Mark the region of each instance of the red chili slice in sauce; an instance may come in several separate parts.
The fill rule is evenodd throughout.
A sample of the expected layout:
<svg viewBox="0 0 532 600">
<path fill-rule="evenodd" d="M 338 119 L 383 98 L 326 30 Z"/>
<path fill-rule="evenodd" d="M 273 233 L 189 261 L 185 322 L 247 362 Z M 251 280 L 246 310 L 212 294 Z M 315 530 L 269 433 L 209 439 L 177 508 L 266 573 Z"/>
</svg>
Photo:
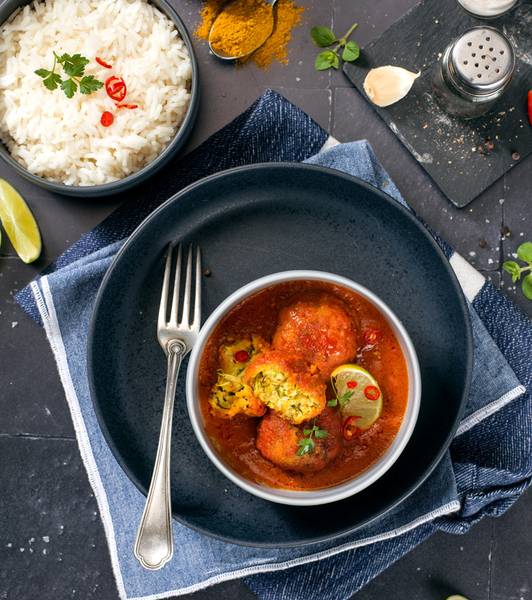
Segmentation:
<svg viewBox="0 0 532 600">
<path fill-rule="evenodd" d="M 244 350 L 240 350 L 235 353 L 234 356 L 235 361 L 242 363 L 247 362 L 249 359 L 249 354 L 248 352 Z"/>
<path fill-rule="evenodd" d="M 374 345 L 379 339 L 381 335 L 381 334 L 380 330 L 371 328 L 371 329 L 366 330 L 364 333 L 364 340 L 367 345 Z"/>
<path fill-rule="evenodd" d="M 124 80 L 120 77 L 114 76 L 110 76 L 105 82 L 105 88 L 107 93 L 110 98 L 116 102 L 121 102 L 125 97 L 127 93 L 127 88 Z"/>
<path fill-rule="evenodd" d="M 374 401 L 375 401 L 379 398 L 381 394 L 379 389 L 375 386 L 369 385 L 364 389 L 364 393 L 367 399 Z"/>
<path fill-rule="evenodd" d="M 134 109 L 138 108 L 138 105 L 134 104 L 116 104 L 116 106 L 119 110 L 121 108 Z"/>
<path fill-rule="evenodd" d="M 101 116 L 101 122 L 102 126 L 107 127 L 109 127 L 114 121 L 114 116 L 108 111 L 104 111 Z"/>
<path fill-rule="evenodd" d="M 358 386 L 358 382 L 354 381 L 355 380 L 351 380 L 346 383 L 348 384 L 346 384 L 349 389 L 354 389 Z"/>
<path fill-rule="evenodd" d="M 359 416 L 349 416 L 344 420 L 343 427 L 343 436 L 346 441 L 350 441 L 361 431 L 355 424 L 356 420 L 360 418 Z"/>
<path fill-rule="evenodd" d="M 95 59 L 97 63 L 104 67 L 104 68 L 111 69 L 112 69 L 112 65 L 109 64 L 99 57 L 96 57 Z"/>
</svg>

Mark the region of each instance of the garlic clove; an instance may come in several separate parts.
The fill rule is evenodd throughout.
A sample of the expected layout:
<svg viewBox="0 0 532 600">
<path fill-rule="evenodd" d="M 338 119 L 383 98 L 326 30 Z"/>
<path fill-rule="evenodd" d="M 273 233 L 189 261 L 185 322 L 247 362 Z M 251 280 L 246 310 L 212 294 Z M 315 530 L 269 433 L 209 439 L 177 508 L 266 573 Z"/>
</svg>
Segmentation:
<svg viewBox="0 0 532 600">
<path fill-rule="evenodd" d="M 379 107 L 386 107 L 400 100 L 406 96 L 410 90 L 415 80 L 420 76 L 420 72 L 416 73 L 411 72 L 403 68 L 389 65 L 371 69 L 367 74 L 363 84 L 364 90 L 371 101 Z"/>
</svg>

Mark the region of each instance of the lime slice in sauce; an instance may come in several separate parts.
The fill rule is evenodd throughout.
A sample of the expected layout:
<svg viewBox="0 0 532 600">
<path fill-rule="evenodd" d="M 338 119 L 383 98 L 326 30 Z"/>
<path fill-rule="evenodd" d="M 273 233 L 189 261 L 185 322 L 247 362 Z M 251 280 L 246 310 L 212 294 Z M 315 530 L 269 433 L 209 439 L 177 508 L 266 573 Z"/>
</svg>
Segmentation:
<svg viewBox="0 0 532 600">
<path fill-rule="evenodd" d="M 30 263 L 36 260 L 40 256 L 42 247 L 41 238 L 37 224 L 30 210 L 21 195 L 6 181 L 0 178 L 0 220 L 5 231 L 15 250 L 21 259 L 26 263 Z"/>
<path fill-rule="evenodd" d="M 357 416 L 356 426 L 363 431 L 369 429 L 381 415 L 383 403 L 383 394 L 377 381 L 368 371 L 358 365 L 352 364 L 345 364 L 336 368 L 331 375 L 332 386 L 337 396 L 339 407 L 343 417 Z"/>
</svg>

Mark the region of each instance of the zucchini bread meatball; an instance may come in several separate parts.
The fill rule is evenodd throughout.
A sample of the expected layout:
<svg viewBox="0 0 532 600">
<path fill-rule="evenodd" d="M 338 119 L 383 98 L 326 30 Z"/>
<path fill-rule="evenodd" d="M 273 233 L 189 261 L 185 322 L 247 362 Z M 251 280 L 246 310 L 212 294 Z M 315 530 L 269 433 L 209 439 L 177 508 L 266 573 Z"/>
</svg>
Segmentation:
<svg viewBox="0 0 532 600">
<path fill-rule="evenodd" d="M 280 314 L 279 323 L 273 339 L 273 348 L 277 350 L 298 354 L 317 367 L 323 379 L 328 378 L 333 370 L 338 366 L 354 359 L 357 349 L 357 333 L 351 316 L 341 300 L 331 295 L 321 294 L 316 297 L 297 302 L 283 309 Z"/>
<path fill-rule="evenodd" d="M 315 375 L 310 372 L 308 363 L 298 356 L 290 356 L 283 352 L 273 351 L 267 351 L 256 356 L 247 367 L 243 376 L 244 381 L 251 389 L 253 393 L 261 402 L 287 420 L 296 425 L 319 415 L 326 406 L 326 391 L 325 384 Z"/>
<path fill-rule="evenodd" d="M 253 417 L 262 416 L 266 410 L 266 406 L 253 393 L 250 387 L 243 382 L 243 374 L 250 361 L 261 352 L 268 348 L 268 344 L 259 336 L 255 335 L 221 345 L 219 349 L 219 368 L 217 380 L 211 391 L 209 402 L 215 414 L 222 417 L 231 418 L 238 414 L 242 414 Z"/>
<path fill-rule="evenodd" d="M 283 419 L 271 410 L 262 418 L 257 431 L 256 445 L 261 454 L 268 460 L 284 469 L 300 472 L 313 472 L 321 470 L 337 456 L 341 448 L 341 427 L 340 418 L 337 411 L 327 408 L 316 419 L 302 426 L 296 426 Z M 311 449 L 304 453 L 300 452 L 302 447 L 300 443 L 304 438 L 313 440 Z M 315 424 L 320 430 L 319 437 L 314 433 L 309 439 L 308 432 L 312 430 Z"/>
</svg>

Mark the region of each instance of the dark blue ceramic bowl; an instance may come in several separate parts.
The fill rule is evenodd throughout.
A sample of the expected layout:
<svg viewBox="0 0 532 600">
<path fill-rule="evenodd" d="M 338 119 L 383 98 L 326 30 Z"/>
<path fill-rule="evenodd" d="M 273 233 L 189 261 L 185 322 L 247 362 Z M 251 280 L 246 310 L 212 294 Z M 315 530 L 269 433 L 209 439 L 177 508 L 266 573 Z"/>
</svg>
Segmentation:
<svg viewBox="0 0 532 600">
<path fill-rule="evenodd" d="M 150 0 L 150 2 L 165 14 L 175 25 L 189 52 L 192 67 L 191 92 L 190 103 L 186 115 L 174 138 L 156 159 L 138 171 L 120 180 L 106 184 L 90 186 L 73 186 L 54 182 L 32 174 L 13 158 L 6 147 L 0 142 L 0 157 L 16 171 L 21 176 L 41 187 L 60 194 L 81 197 L 96 197 L 110 195 L 122 192 L 142 182 L 155 173 L 173 157 L 182 148 L 192 129 L 196 116 L 199 103 L 199 76 L 197 62 L 191 40 L 184 23 L 169 3 L 165 0 Z M 29 0 L 0 0 L 0 23 L 4 22 L 19 8 L 29 3 Z"/>
</svg>

